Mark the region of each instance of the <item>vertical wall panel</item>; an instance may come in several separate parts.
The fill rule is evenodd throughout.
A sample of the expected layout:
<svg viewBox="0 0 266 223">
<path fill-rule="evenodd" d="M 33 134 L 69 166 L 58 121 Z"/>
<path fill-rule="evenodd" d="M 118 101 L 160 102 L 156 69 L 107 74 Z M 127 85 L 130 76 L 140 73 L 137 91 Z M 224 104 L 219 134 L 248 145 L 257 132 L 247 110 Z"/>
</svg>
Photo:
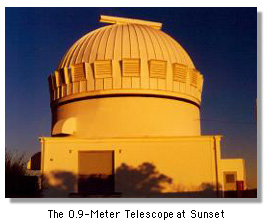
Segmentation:
<svg viewBox="0 0 266 223">
<path fill-rule="evenodd" d="M 166 80 L 164 79 L 160 79 L 159 77 L 158 82 L 158 89 L 161 90 L 165 90 L 166 88 Z"/>
<path fill-rule="evenodd" d="M 86 80 L 84 81 L 80 81 L 80 87 L 79 85 L 80 89 L 79 87 L 79 92 L 86 92 L 87 90 L 87 81 Z"/>
<path fill-rule="evenodd" d="M 67 94 L 67 93 L 66 90 L 67 92 L 66 85 L 62 85 L 61 88 L 61 97 L 65 97 Z"/>
<path fill-rule="evenodd" d="M 168 61 L 167 63 L 166 78 L 166 90 L 171 91 L 173 90 L 173 70 L 171 65 Z"/>
<path fill-rule="evenodd" d="M 148 61 L 147 61 L 143 59 L 141 61 L 141 88 L 144 89 L 149 89 L 149 83 L 150 85 L 149 78 L 149 72 Z"/>
<path fill-rule="evenodd" d="M 115 60 L 113 62 L 112 60 L 113 74 L 113 88 L 116 89 L 121 89 L 122 84 L 121 77 L 121 70 L 119 61 Z"/>
<path fill-rule="evenodd" d="M 180 91 L 180 85 L 177 81 L 173 81 L 173 91 L 178 92 Z"/>
<path fill-rule="evenodd" d="M 79 93 L 79 82 L 74 82 L 72 85 L 73 89 L 72 90 L 73 94 Z"/>
<path fill-rule="evenodd" d="M 95 79 L 95 90 L 103 90 L 104 86 L 103 81 L 103 79 Z"/>
<path fill-rule="evenodd" d="M 72 93 L 72 83 L 71 83 L 67 85 L 67 95 L 71 95 Z"/>
<path fill-rule="evenodd" d="M 157 90 L 158 88 L 158 79 L 156 78 L 150 78 L 150 89 Z"/>
<path fill-rule="evenodd" d="M 95 85 L 94 81 L 93 72 L 92 65 L 91 65 L 87 63 L 85 63 L 85 69 L 87 84 L 87 91 L 90 91 L 94 90 L 94 85 Z"/>
<path fill-rule="evenodd" d="M 183 83 L 179 82 L 180 88 L 180 92 L 182 93 L 186 93 L 186 83 Z"/>
<path fill-rule="evenodd" d="M 125 89 L 131 89 L 131 77 L 123 77 L 122 80 L 122 88 Z"/>
<path fill-rule="evenodd" d="M 140 87 L 140 78 L 138 77 L 132 77 L 132 89 L 139 89 Z"/>
<path fill-rule="evenodd" d="M 104 78 L 104 89 L 109 90 L 107 89 L 112 89 L 112 78 Z"/>
</svg>

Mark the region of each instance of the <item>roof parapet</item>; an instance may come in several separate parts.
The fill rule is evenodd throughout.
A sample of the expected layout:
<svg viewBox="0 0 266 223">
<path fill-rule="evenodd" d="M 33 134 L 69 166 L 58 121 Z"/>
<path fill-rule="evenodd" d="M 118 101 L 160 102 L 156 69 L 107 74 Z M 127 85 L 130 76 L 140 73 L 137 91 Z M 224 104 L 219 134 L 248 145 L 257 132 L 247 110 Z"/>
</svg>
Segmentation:
<svg viewBox="0 0 266 223">
<path fill-rule="evenodd" d="M 162 27 L 162 23 L 149 21 L 136 19 L 125 18 L 121 17 L 117 17 L 111 16 L 101 15 L 100 18 L 100 22 L 106 23 L 117 24 L 129 24 L 127 23 L 135 24 L 146 25 L 151 27 L 155 29 L 159 29 L 159 31 Z"/>
</svg>

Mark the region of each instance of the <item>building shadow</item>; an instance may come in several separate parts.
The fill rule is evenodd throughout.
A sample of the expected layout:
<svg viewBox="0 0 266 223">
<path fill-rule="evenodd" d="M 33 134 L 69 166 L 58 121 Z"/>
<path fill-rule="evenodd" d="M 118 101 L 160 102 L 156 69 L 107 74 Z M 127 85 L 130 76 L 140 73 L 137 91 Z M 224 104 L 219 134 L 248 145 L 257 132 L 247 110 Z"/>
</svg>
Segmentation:
<svg viewBox="0 0 266 223">
<path fill-rule="evenodd" d="M 114 194 L 114 175 L 96 174 L 95 174 L 88 176 L 84 175 L 80 175 L 78 178 L 78 192 L 79 194 L 84 196 L 89 195 L 100 195 L 98 194 L 107 195 L 105 196 Z"/>
<path fill-rule="evenodd" d="M 116 190 L 120 192 L 121 191 L 123 197 L 128 196 L 138 197 L 141 196 L 151 196 L 161 194 L 164 188 L 172 183 L 172 179 L 165 175 L 158 172 L 153 164 L 145 162 L 137 167 L 136 168 L 129 166 L 125 163 L 121 164 L 121 166 L 116 169 L 115 182 L 116 180 Z"/>
<path fill-rule="evenodd" d="M 79 176 L 67 171 L 54 171 L 45 176 L 42 177 L 42 185 L 41 192 L 35 197 L 58 198 L 65 198 L 69 197 L 76 198 L 113 197 L 134 198 L 208 198 L 223 197 L 254 197 L 254 192 L 240 192 L 236 191 L 228 192 L 216 191 L 216 185 L 209 183 L 203 183 L 199 185 L 195 191 L 184 192 L 185 188 L 180 185 L 176 185 L 173 183 L 173 179 L 159 172 L 154 164 L 145 162 L 136 167 L 132 167 L 124 163 L 117 168 L 115 176 L 113 175 L 106 175 L 98 174 L 83 176 Z M 25 192 L 16 197 L 32 197 L 29 193 Z M 170 188 L 172 192 L 165 192 L 167 188 Z M 32 184 L 28 180 L 31 178 L 27 178 L 28 184 Z M 37 189 L 33 189 L 34 192 Z M 29 186 L 29 191 L 31 190 Z"/>
<path fill-rule="evenodd" d="M 198 191 L 186 192 L 180 192 L 177 186 L 173 183 L 173 179 L 161 173 L 157 170 L 155 165 L 151 163 L 146 162 L 136 167 L 129 166 L 124 163 L 116 169 L 115 182 L 116 180 L 116 189 L 121 193 L 121 197 L 146 197 L 177 198 L 207 198 L 218 197 L 222 195 L 216 192 L 216 186 L 209 183 L 203 183 L 198 186 Z M 171 188 L 171 192 L 163 192 L 167 188 Z"/>
<path fill-rule="evenodd" d="M 75 176 L 72 172 L 64 171 L 54 171 L 49 174 L 49 176 L 42 176 L 42 196 L 45 197 L 55 198 L 62 197 L 69 197 L 69 194 L 75 190 L 75 183 L 77 180 L 77 176 Z"/>
</svg>

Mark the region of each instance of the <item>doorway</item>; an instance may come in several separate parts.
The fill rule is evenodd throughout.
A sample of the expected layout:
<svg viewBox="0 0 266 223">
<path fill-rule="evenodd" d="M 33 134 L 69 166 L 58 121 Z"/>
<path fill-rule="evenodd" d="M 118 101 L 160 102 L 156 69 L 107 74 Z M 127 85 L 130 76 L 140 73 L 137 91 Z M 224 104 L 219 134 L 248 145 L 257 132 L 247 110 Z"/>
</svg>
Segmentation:
<svg viewBox="0 0 266 223">
<path fill-rule="evenodd" d="M 78 176 L 79 174 L 78 183 L 78 193 L 83 194 L 109 194 L 114 192 L 114 151 L 106 150 L 104 151 L 80 151 L 78 154 Z"/>
</svg>

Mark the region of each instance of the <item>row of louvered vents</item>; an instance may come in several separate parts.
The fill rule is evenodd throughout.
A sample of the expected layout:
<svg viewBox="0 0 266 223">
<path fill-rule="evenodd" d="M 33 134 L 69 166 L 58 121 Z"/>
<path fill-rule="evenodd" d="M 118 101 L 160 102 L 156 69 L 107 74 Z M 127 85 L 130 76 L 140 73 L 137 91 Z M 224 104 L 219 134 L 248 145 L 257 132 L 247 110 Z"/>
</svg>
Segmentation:
<svg viewBox="0 0 266 223">
<path fill-rule="evenodd" d="M 77 82 L 81 81 L 86 80 L 86 73 L 91 72 L 87 69 L 91 69 L 89 64 L 82 63 L 80 64 L 74 65 L 70 68 L 64 68 L 68 70 L 61 69 L 50 76 L 50 83 L 53 89 L 63 84 L 67 84 L 73 82 Z M 173 80 L 184 83 L 187 82 L 187 76 L 190 80 L 190 84 L 196 88 L 198 83 L 198 78 L 199 72 L 194 69 L 188 69 L 188 67 L 182 64 L 174 63 L 173 66 Z M 122 75 L 125 77 L 139 77 L 141 72 L 141 63 L 139 59 L 124 59 L 121 61 L 122 71 Z M 95 79 L 100 78 L 108 78 L 112 77 L 112 60 L 102 60 L 100 61 L 95 61 L 92 66 Z M 167 61 L 157 60 L 149 60 L 149 74 L 151 78 L 157 78 L 166 79 Z"/>
</svg>

